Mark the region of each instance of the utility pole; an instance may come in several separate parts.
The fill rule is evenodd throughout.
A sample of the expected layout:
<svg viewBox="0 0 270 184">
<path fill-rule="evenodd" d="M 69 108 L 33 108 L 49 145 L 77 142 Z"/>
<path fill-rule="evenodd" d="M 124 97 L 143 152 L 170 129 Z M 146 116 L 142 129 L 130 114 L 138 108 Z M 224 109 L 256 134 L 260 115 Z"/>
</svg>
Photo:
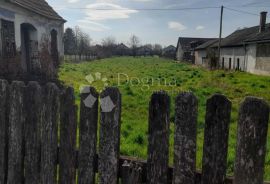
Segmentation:
<svg viewBox="0 0 270 184">
<path fill-rule="evenodd" d="M 218 60 L 217 67 L 219 67 L 219 65 L 221 57 L 221 46 L 222 34 L 223 20 L 223 11 L 224 7 L 222 4 L 221 8 L 220 23 L 220 29 L 219 38 L 218 53 Z"/>
</svg>

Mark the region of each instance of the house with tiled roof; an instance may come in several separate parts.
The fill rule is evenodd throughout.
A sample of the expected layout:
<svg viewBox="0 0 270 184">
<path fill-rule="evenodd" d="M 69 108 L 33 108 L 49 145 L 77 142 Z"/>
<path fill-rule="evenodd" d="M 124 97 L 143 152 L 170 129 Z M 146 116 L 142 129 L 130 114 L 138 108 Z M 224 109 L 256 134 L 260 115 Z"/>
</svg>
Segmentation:
<svg viewBox="0 0 270 184">
<path fill-rule="evenodd" d="M 193 63 L 194 63 L 195 59 L 195 48 L 203 44 L 208 41 L 213 40 L 213 38 L 202 38 L 184 37 L 179 37 L 177 44 L 176 53 L 176 60 L 181 61 L 187 61 Z"/>
<path fill-rule="evenodd" d="M 219 39 L 212 39 L 214 40 L 210 40 L 199 46 L 195 48 L 195 64 L 197 65 L 201 65 L 207 67 L 209 66 L 210 58 L 211 60 L 210 54 L 214 52 L 214 55 L 216 54 L 216 49 L 211 48 L 214 44 L 218 43 Z M 216 56 L 213 58 L 216 59 Z"/>
<path fill-rule="evenodd" d="M 64 54 L 63 43 L 64 24 L 66 21 L 44 0 L 0 0 L 0 28 L 1 32 L 0 37 L 0 77 L 7 76 L 11 76 L 17 77 L 25 74 L 44 75 L 51 75 L 47 72 L 54 72 L 59 64 Z"/>
<path fill-rule="evenodd" d="M 245 71 L 256 74 L 270 75 L 270 24 L 266 24 L 266 20 L 267 12 L 261 12 L 260 23 L 258 26 L 251 27 L 237 30 L 228 36 L 221 40 L 221 54 L 220 59 L 218 62 L 218 67 L 229 70 L 238 70 Z M 213 44 L 209 45 L 205 47 L 198 47 L 194 50 L 199 53 L 206 52 L 210 48 L 215 50 L 216 56 L 214 57 L 218 58 L 218 48 L 219 44 L 218 41 Z M 208 59 L 208 63 L 210 58 L 205 55 L 198 55 L 196 62 L 200 64 L 206 58 Z"/>
</svg>

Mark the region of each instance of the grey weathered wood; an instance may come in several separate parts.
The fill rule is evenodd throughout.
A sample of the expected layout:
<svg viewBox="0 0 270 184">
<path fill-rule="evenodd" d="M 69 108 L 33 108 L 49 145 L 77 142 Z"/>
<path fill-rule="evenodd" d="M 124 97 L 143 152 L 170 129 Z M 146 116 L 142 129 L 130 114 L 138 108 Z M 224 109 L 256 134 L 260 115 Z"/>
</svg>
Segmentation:
<svg viewBox="0 0 270 184">
<path fill-rule="evenodd" d="M 99 96 L 95 89 L 91 87 L 85 87 L 81 94 L 80 115 L 80 144 L 78 162 L 78 184 L 95 184 L 95 167 L 94 163 L 96 155 L 97 135 L 98 112 L 98 100 Z"/>
<path fill-rule="evenodd" d="M 22 82 L 14 81 L 16 82 L 12 82 L 10 92 L 10 99 L 9 122 L 9 130 L 8 141 L 9 139 L 8 148 L 8 174 L 7 183 L 10 184 L 18 184 L 22 183 L 23 177 L 23 131 L 25 118 L 24 107 L 24 94 L 25 86 L 23 82 Z"/>
<path fill-rule="evenodd" d="M 264 166 L 266 152 L 266 146 L 268 126 L 269 116 L 269 106 L 264 100 L 253 97 L 247 97 L 241 105 L 239 113 L 238 129 L 237 138 L 237 148 L 235 166 L 235 177 L 234 184 L 263 184 Z"/>
<path fill-rule="evenodd" d="M 7 140 L 8 130 L 8 117 L 7 113 L 8 108 L 7 104 L 8 100 L 9 88 L 8 82 L 5 80 L 0 80 L 0 183 L 3 184 L 5 183 L 5 180 L 7 172 L 7 144 L 8 138 Z"/>
<path fill-rule="evenodd" d="M 127 160 L 122 164 L 121 171 L 121 184 L 141 184 L 142 182 L 142 170 L 141 165 L 138 164 L 133 162 L 128 162 Z"/>
<path fill-rule="evenodd" d="M 26 89 L 25 102 L 26 115 L 25 128 L 25 159 L 24 163 L 25 171 L 25 183 L 27 184 L 40 183 L 40 134 L 41 118 L 42 96 L 41 88 L 37 82 L 29 82 L 29 83 Z"/>
<path fill-rule="evenodd" d="M 108 88 L 101 93 L 101 109 L 100 130 L 99 153 L 99 168 L 100 184 L 116 184 L 118 181 L 119 154 L 120 150 L 120 134 L 121 102 L 121 96 L 119 90 L 116 88 Z"/>
<path fill-rule="evenodd" d="M 163 184 L 168 182 L 168 176 L 167 178 L 168 173 L 169 147 L 169 129 L 170 123 L 169 119 L 170 107 L 170 98 L 165 92 L 161 91 L 162 92 L 157 92 L 152 95 L 151 100 L 149 106 L 149 116 L 148 143 L 149 141 L 148 149 L 147 172 L 147 183 L 152 184 Z"/>
<path fill-rule="evenodd" d="M 59 182 L 60 184 L 64 184 L 68 183 L 73 184 L 75 183 L 76 171 L 75 167 L 76 161 L 76 143 L 77 121 L 77 108 L 75 104 L 74 89 L 70 87 L 69 87 L 61 94 L 60 107 L 60 139 L 59 160 Z"/>
<path fill-rule="evenodd" d="M 202 184 L 220 184 L 224 183 L 226 177 L 227 159 L 228 144 L 229 128 L 231 109 L 231 103 L 225 96 L 217 94 L 213 96 L 207 100 L 207 105 L 205 122 L 204 143 L 203 153 L 202 174 Z"/>
<path fill-rule="evenodd" d="M 174 171 L 173 184 L 195 184 L 196 166 L 196 136 L 198 109 L 198 102 L 196 97 L 191 93 L 182 93 L 177 96 L 176 100 L 175 119 L 175 124 L 174 147 Z"/>
<path fill-rule="evenodd" d="M 58 87 L 54 84 L 52 83 L 48 83 L 43 89 L 43 104 L 42 113 L 41 136 L 41 183 L 44 184 L 55 184 L 56 182 L 56 174 L 57 146 L 58 142 L 57 137 L 58 130 L 59 114 L 59 91 Z"/>
</svg>

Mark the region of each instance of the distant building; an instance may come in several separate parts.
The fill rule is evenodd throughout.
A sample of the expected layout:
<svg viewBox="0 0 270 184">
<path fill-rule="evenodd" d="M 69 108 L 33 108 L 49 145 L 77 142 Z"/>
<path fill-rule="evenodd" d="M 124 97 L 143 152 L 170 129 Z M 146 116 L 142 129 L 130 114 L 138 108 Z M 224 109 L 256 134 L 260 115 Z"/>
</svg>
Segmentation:
<svg viewBox="0 0 270 184">
<path fill-rule="evenodd" d="M 169 46 L 163 49 L 162 54 L 162 56 L 167 58 L 174 59 L 175 59 L 176 51 L 176 47 L 172 45 Z"/>
<path fill-rule="evenodd" d="M 52 70 L 58 66 L 60 59 L 64 56 L 63 41 L 64 23 L 66 22 L 63 18 L 59 16 L 45 0 L 1 0 L 0 7 L 0 27 L 1 31 L 0 40 L 0 75 L 13 74 L 13 75 L 30 74 L 39 74 L 46 71 L 43 70 Z M 44 69 L 44 63 L 46 59 L 51 59 L 53 64 L 49 64 L 48 68 Z M 47 47 L 48 52 L 43 49 Z"/>
<path fill-rule="evenodd" d="M 146 46 L 142 46 L 138 48 L 137 51 L 137 56 L 151 56 L 153 52 L 154 51 L 150 48 Z"/>
<path fill-rule="evenodd" d="M 176 60 L 181 61 L 186 61 L 194 63 L 195 59 L 195 54 L 194 52 L 196 47 L 197 47 L 208 41 L 213 40 L 213 38 L 196 38 L 184 37 L 180 37 L 178 40 L 176 51 Z"/>
<path fill-rule="evenodd" d="M 210 48 L 220 40 L 217 39 L 213 39 L 215 40 L 211 40 L 207 42 L 206 42 L 195 49 L 195 64 L 197 65 L 201 65 L 207 67 L 209 67 L 209 63 L 211 62 L 211 59 L 214 59 L 214 63 L 215 61 L 217 56 L 216 49 L 212 48 Z"/>
<path fill-rule="evenodd" d="M 236 31 L 221 41 L 221 56 L 219 62 L 219 67 L 224 69 L 233 70 L 237 70 L 246 71 L 251 73 L 258 74 L 270 75 L 270 24 L 266 24 L 266 18 L 267 12 L 261 12 L 260 25 L 248 28 L 241 29 Z M 215 50 L 216 56 L 218 56 L 217 49 L 218 51 L 218 42 L 217 42 L 209 47 Z M 196 63 L 200 64 L 200 61 L 204 60 L 203 55 L 197 55 Z M 197 52 L 206 52 L 206 48 L 197 47 Z"/>
<path fill-rule="evenodd" d="M 130 48 L 125 45 L 125 44 L 122 43 L 116 46 L 114 55 L 121 56 L 127 56 L 131 55 L 131 51 Z"/>
</svg>

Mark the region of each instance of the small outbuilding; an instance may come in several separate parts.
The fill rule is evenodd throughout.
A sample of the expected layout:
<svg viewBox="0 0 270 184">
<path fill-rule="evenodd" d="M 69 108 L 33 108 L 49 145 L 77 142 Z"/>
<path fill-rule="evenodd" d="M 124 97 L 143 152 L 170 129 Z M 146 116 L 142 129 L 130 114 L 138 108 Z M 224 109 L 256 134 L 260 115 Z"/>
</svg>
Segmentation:
<svg viewBox="0 0 270 184">
<path fill-rule="evenodd" d="M 162 52 L 162 56 L 166 58 L 175 59 L 176 51 L 176 47 L 172 45 L 169 46 L 164 48 Z"/>
<path fill-rule="evenodd" d="M 18 78 L 26 76 L 43 75 L 50 78 L 55 76 L 57 67 L 58 67 L 60 62 L 64 55 L 63 40 L 64 24 L 66 21 L 54 11 L 52 7 L 44 0 L 1 0 L 0 5 L 0 27 L 1 31 L 0 38 L 0 75 L 3 77 L 9 77 Z"/>
<path fill-rule="evenodd" d="M 179 37 L 176 50 L 176 60 L 181 61 L 187 61 L 193 63 L 195 62 L 195 48 L 196 48 L 201 45 L 208 41 L 213 40 L 213 38 L 199 38 L 183 37 Z"/>
</svg>

